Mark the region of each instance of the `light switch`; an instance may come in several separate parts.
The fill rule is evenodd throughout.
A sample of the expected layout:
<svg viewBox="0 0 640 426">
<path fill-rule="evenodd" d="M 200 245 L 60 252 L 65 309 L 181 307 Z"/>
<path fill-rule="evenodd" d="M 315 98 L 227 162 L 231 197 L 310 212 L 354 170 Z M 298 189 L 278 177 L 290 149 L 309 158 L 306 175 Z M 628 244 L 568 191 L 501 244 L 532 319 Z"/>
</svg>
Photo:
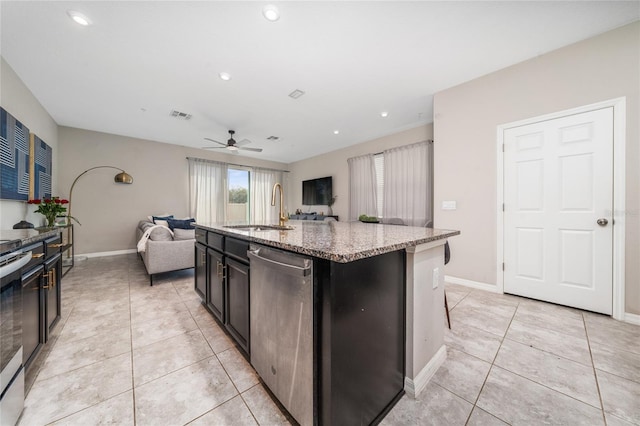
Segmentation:
<svg viewBox="0 0 640 426">
<path fill-rule="evenodd" d="M 438 287 L 439 283 L 439 268 L 434 268 L 436 269 L 433 269 L 432 277 L 433 283 L 433 289 L 435 289 Z"/>
<path fill-rule="evenodd" d="M 457 207 L 456 202 L 457 201 L 442 201 L 442 210 L 456 210 Z"/>
</svg>

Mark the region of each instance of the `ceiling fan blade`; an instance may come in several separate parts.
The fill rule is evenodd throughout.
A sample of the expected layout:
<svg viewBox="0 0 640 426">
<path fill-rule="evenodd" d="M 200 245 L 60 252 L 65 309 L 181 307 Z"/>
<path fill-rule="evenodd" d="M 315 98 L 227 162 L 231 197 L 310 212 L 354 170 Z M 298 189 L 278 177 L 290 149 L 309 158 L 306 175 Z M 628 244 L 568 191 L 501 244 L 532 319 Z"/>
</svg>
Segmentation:
<svg viewBox="0 0 640 426">
<path fill-rule="evenodd" d="M 224 147 L 228 146 L 226 145 L 228 144 L 224 143 L 214 140 L 210 138 L 206 138 L 206 136 L 204 139 L 212 142 L 217 143 L 223 146 Z"/>
<path fill-rule="evenodd" d="M 262 152 L 263 150 L 262 148 L 258 148 L 242 147 L 238 147 L 239 150 L 251 151 L 256 152 Z"/>
<path fill-rule="evenodd" d="M 215 147 L 202 147 L 202 149 L 224 149 L 228 147 L 225 146 L 219 146 Z"/>
<path fill-rule="evenodd" d="M 246 139 L 240 140 L 242 141 L 237 141 L 235 145 L 239 147 L 242 146 L 248 145 L 248 144 L 252 143 L 251 140 L 244 138 Z"/>
</svg>

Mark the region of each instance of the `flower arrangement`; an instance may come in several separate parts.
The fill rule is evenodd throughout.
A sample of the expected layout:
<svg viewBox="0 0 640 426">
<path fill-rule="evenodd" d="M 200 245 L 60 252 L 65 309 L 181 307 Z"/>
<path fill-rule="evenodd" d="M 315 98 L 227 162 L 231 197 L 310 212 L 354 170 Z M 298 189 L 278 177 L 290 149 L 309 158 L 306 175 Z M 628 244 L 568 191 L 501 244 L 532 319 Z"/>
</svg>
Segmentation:
<svg viewBox="0 0 640 426">
<path fill-rule="evenodd" d="M 69 204 L 68 200 L 57 197 L 52 197 L 52 198 L 28 200 L 28 204 L 34 204 L 39 206 L 34 212 L 43 214 L 47 221 L 47 227 L 54 227 L 56 217 L 61 216 L 65 216 L 67 209 L 64 205 Z M 79 223 L 75 218 L 68 216 L 70 218 Z"/>
</svg>

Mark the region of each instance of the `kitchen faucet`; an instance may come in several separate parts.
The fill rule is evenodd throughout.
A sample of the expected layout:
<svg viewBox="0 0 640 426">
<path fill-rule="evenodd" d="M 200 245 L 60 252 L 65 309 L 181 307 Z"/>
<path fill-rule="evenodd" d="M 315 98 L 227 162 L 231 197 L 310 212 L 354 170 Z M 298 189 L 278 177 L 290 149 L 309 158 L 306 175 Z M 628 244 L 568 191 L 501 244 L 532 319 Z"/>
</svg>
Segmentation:
<svg viewBox="0 0 640 426">
<path fill-rule="evenodd" d="M 280 183 L 275 183 L 272 190 L 272 196 L 271 205 L 275 207 L 276 195 L 276 189 L 279 188 L 280 190 L 280 201 L 279 222 L 279 226 L 283 227 L 288 219 L 284 216 L 284 196 L 282 186 Z"/>
</svg>

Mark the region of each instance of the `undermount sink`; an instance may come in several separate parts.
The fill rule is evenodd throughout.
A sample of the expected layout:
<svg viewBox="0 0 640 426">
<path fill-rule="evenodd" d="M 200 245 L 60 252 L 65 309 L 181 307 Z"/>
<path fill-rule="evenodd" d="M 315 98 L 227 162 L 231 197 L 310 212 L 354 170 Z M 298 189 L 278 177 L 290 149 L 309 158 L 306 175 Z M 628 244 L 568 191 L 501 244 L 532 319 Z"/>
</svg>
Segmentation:
<svg viewBox="0 0 640 426">
<path fill-rule="evenodd" d="M 224 226 L 225 228 L 236 229 L 236 230 L 257 231 L 284 230 L 291 230 L 295 228 L 291 226 L 267 225 L 230 225 L 228 226 Z"/>
</svg>

